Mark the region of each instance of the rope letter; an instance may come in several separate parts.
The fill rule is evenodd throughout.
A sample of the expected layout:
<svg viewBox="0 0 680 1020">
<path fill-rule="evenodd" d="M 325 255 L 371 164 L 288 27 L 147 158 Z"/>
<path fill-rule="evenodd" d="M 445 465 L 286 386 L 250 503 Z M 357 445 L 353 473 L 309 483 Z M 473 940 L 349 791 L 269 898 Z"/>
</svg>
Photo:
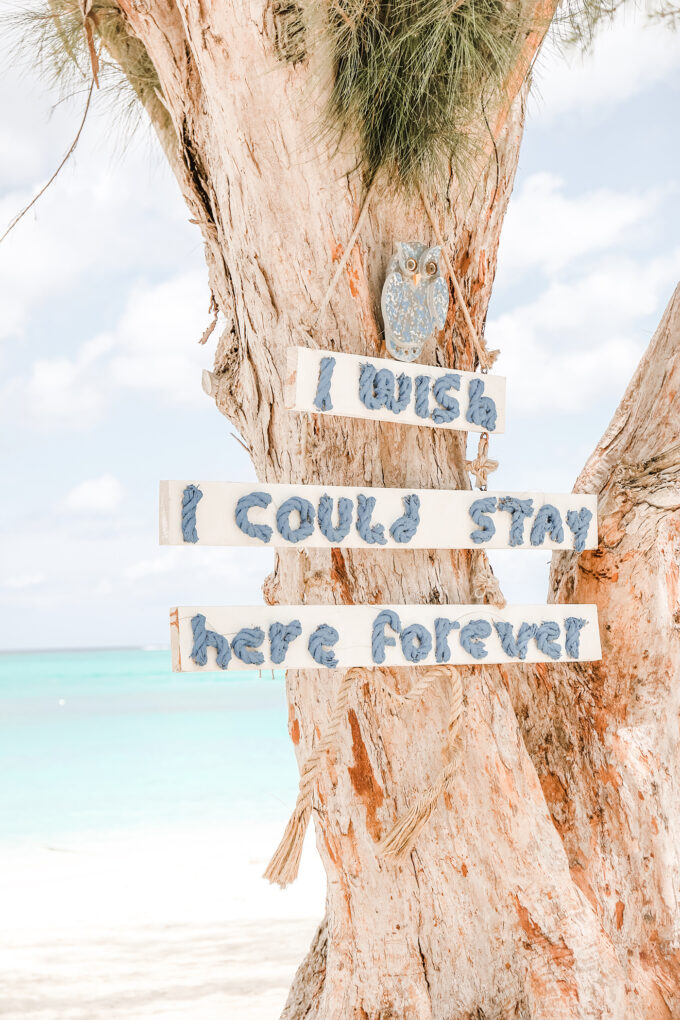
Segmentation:
<svg viewBox="0 0 680 1020">
<path fill-rule="evenodd" d="M 584 507 L 577 511 L 571 510 L 567 512 L 567 524 L 574 536 L 574 547 L 576 551 L 580 552 L 584 550 L 589 526 L 593 516 L 591 511 L 588 508 Z"/>
<path fill-rule="evenodd" d="M 468 391 L 469 403 L 466 417 L 467 421 L 481 427 L 490 432 L 495 431 L 497 420 L 497 412 L 495 403 L 491 397 L 483 396 L 484 388 L 484 382 L 480 377 L 469 382 Z"/>
<path fill-rule="evenodd" d="M 254 650 L 263 642 L 265 637 L 264 632 L 260 627 L 253 628 L 241 628 L 232 641 L 232 649 L 237 658 L 245 664 L 254 665 L 261 665 L 264 661 L 264 656 L 261 652 Z"/>
<path fill-rule="evenodd" d="M 253 492 L 239 499 L 236 506 L 235 515 L 236 524 L 243 533 L 251 537 L 256 538 L 265 543 L 269 542 L 273 533 L 272 528 L 267 525 L 261 525 L 253 524 L 248 518 L 248 512 L 250 508 L 255 507 L 266 508 L 272 502 L 272 498 L 267 492 Z"/>
<path fill-rule="evenodd" d="M 189 485 L 184 489 L 182 499 L 182 513 L 181 524 L 183 539 L 186 542 L 196 543 L 198 540 L 198 536 L 196 528 L 196 509 L 198 502 L 202 499 L 203 495 L 202 491 L 197 487 L 193 485 Z"/>
<path fill-rule="evenodd" d="M 418 495 L 414 493 L 403 497 L 403 501 L 405 513 L 394 522 L 390 529 L 390 533 L 394 540 L 399 543 L 407 543 L 416 533 L 420 520 L 419 514 L 420 504 L 420 500 Z"/>
<path fill-rule="evenodd" d="M 526 517 L 530 517 L 533 513 L 533 502 L 531 499 L 523 500 L 513 497 L 507 496 L 498 500 L 498 510 L 509 512 L 511 515 L 511 521 L 509 539 L 511 547 L 518 546 L 523 544 L 524 540 L 524 521 Z"/>
<path fill-rule="evenodd" d="M 276 520 L 278 531 L 287 542 L 296 543 L 310 536 L 314 529 L 315 512 L 312 504 L 304 498 L 293 496 L 286 500 L 279 508 L 276 515 Z M 292 529 L 290 525 L 290 514 L 296 511 L 300 514 L 300 523 L 297 529 Z"/>
<path fill-rule="evenodd" d="M 322 357 L 320 364 L 317 390 L 313 402 L 315 407 L 321 411 L 330 411 L 333 407 L 330 392 L 332 377 L 336 361 L 335 357 Z"/>
<path fill-rule="evenodd" d="M 283 624 L 276 622 L 270 625 L 269 630 L 270 652 L 272 661 L 276 664 L 281 664 L 284 660 L 290 643 L 302 633 L 301 621 L 295 620 L 287 624 Z"/>
<path fill-rule="evenodd" d="M 310 636 L 308 646 L 310 653 L 316 662 L 331 669 L 338 665 L 338 661 L 331 650 L 323 646 L 336 644 L 339 639 L 339 632 L 333 627 L 326 624 L 320 624 Z"/>
<path fill-rule="evenodd" d="M 540 546 L 544 540 L 547 532 L 553 541 L 560 543 L 564 540 L 564 535 L 561 516 L 558 509 L 550 504 L 545 504 L 539 508 L 530 533 L 530 541 L 533 546 Z"/>
<path fill-rule="evenodd" d="M 385 636 L 385 626 L 389 625 L 396 634 L 400 634 L 402 629 L 400 620 L 397 614 L 391 610 L 383 610 L 376 617 L 373 624 L 371 645 L 372 649 L 372 657 L 375 664 L 382 664 L 385 660 L 385 650 L 386 646 L 396 646 L 396 639 Z"/>
<path fill-rule="evenodd" d="M 479 526 L 479 530 L 475 530 L 471 532 L 470 536 L 477 545 L 488 541 L 492 538 L 496 531 L 495 525 L 491 517 L 487 515 L 496 511 L 497 501 L 495 497 L 484 497 L 473 502 L 470 507 L 469 513 L 474 523 Z"/>
<path fill-rule="evenodd" d="M 565 621 L 565 629 L 566 633 L 565 642 L 565 651 L 571 658 L 578 659 L 580 652 L 580 632 L 587 622 L 584 618 L 568 617 Z"/>
<path fill-rule="evenodd" d="M 345 497 L 340 497 L 338 501 L 338 527 L 333 527 L 332 520 L 333 499 L 325 493 L 320 499 L 318 506 L 318 524 L 323 535 L 331 542 L 337 544 L 347 536 L 351 528 L 353 505 L 353 501 Z"/>
<path fill-rule="evenodd" d="M 356 527 L 362 539 L 368 544 L 374 544 L 385 545 L 387 541 L 385 534 L 383 524 L 378 524 L 371 526 L 371 518 L 376 502 L 375 496 L 367 497 L 360 493 L 357 498 L 358 507 Z"/>
<path fill-rule="evenodd" d="M 219 668 L 226 669 L 231 658 L 231 649 L 227 639 L 214 631 L 205 629 L 206 617 L 202 614 L 196 614 L 191 621 L 194 641 L 190 657 L 198 666 L 205 666 L 207 662 L 207 647 L 214 647 L 217 652 L 216 662 Z"/>
<path fill-rule="evenodd" d="M 453 373 L 447 373 L 446 375 L 437 379 L 433 386 L 433 396 L 440 406 L 434 409 L 431 417 L 436 424 L 441 424 L 451 422 L 460 415 L 460 408 L 458 400 L 446 392 L 451 388 L 460 391 L 460 375 Z"/>
<path fill-rule="evenodd" d="M 488 652 L 481 639 L 487 638 L 491 634 L 492 630 L 490 623 L 484 619 L 478 619 L 472 621 L 464 626 L 461 630 L 460 637 L 460 642 L 465 651 L 474 658 L 479 660 L 487 656 Z"/>
</svg>

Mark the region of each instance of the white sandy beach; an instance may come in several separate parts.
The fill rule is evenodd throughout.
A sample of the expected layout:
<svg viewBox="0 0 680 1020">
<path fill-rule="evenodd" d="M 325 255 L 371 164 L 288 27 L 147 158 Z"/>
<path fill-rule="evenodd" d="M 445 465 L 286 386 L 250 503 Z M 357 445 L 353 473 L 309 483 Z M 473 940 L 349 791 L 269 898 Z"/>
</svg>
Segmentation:
<svg viewBox="0 0 680 1020">
<path fill-rule="evenodd" d="M 97 1020 L 103 1018 L 190 1017 L 194 1020 L 274 1020 L 282 1009 L 291 979 L 314 934 L 323 909 L 324 877 L 313 843 L 308 835 L 299 881 L 285 892 L 268 885 L 260 876 L 281 833 L 278 825 L 235 825 L 233 829 L 205 829 L 190 836 L 169 832 L 138 833 L 88 841 L 80 838 L 55 846 L 3 846 L 0 873 L 0 956 L 0 1015 L 6 1020 Z"/>
</svg>

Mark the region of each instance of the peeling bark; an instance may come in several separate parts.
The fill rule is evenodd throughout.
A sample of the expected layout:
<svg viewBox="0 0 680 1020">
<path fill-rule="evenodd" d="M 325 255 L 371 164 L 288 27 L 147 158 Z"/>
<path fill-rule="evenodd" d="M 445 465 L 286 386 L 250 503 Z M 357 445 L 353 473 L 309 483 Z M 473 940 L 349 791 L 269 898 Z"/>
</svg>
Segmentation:
<svg viewBox="0 0 680 1020">
<path fill-rule="evenodd" d="M 596 910 L 617 951 L 628 984 L 649 1002 L 648 1011 L 633 1015 L 663 1018 L 680 1017 L 680 818 L 677 811 L 680 791 L 680 586 L 680 291 L 678 287 L 610 425 L 576 483 L 575 490 L 599 493 L 600 546 L 578 557 L 565 552 L 554 555 L 550 586 L 551 600 L 598 603 L 603 644 L 603 662 L 566 668 L 557 664 L 526 671 L 513 693 L 524 736 L 557 828 L 567 851 L 572 876 Z"/>
<path fill-rule="evenodd" d="M 552 590 L 563 601 L 596 599 L 602 608 L 607 652 L 603 667 L 525 671 L 475 667 L 464 673 L 465 707 L 457 785 L 439 804 L 406 864 L 387 863 L 376 855 L 376 842 L 447 761 L 451 694 L 446 683 L 432 687 L 417 707 L 403 711 L 390 690 L 406 691 L 416 680 L 416 670 L 373 670 L 353 694 L 343 735 L 325 761 L 313 806 L 317 843 L 328 877 L 327 914 L 292 988 L 284 1020 L 396 1020 L 649 1018 L 677 1013 L 674 978 L 674 894 L 665 869 L 677 856 L 671 823 L 677 717 L 669 670 L 677 636 L 677 523 L 670 508 L 649 504 L 667 498 L 667 487 L 608 481 L 620 453 L 668 450 L 674 394 L 670 375 L 665 388 L 666 446 L 645 421 L 646 447 L 621 425 L 583 475 L 582 484 L 603 487 L 603 544 L 599 551 L 555 567 Z M 261 481 L 467 488 L 464 438 L 452 432 L 288 413 L 282 401 L 287 348 L 299 344 L 374 356 L 381 354 L 380 289 L 395 240 L 432 237 L 425 210 L 378 189 L 324 319 L 314 323 L 365 196 L 346 148 L 329 155 L 315 142 L 321 96 L 313 89 L 314 60 L 280 62 L 270 8 L 254 1 L 119 0 L 131 33 L 143 42 L 161 82 L 162 95 L 147 104 L 194 220 L 203 232 L 211 288 L 228 324 L 219 342 L 209 388 L 219 408 L 244 435 Z M 472 603 L 480 556 L 478 552 L 285 550 L 264 588 L 267 600 L 282 603 Z M 512 102 L 489 118 L 496 136 L 470 194 L 460 194 L 453 178 L 434 205 L 477 330 L 483 327 L 494 274 L 499 235 L 516 170 L 524 115 L 524 75 L 543 33 L 529 35 Z M 288 672 L 291 737 L 301 765 L 325 729 L 340 676 L 331 672 Z M 423 363 L 473 369 L 473 349 L 453 300 L 446 329 L 423 353 Z M 631 573 L 635 564 L 654 571 L 652 584 Z M 527 753 L 511 701 L 511 688 L 531 755 Z M 663 626 L 651 615 L 664 600 Z"/>
</svg>

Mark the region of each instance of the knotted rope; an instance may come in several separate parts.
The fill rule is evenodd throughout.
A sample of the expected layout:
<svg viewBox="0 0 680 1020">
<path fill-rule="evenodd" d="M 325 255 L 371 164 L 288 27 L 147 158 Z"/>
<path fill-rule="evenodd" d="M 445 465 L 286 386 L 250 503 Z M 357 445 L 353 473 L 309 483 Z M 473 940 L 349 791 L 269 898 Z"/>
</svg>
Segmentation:
<svg viewBox="0 0 680 1020">
<path fill-rule="evenodd" d="M 473 574 L 471 582 L 472 598 L 479 603 L 486 603 L 503 608 L 507 604 L 503 595 L 498 581 L 492 571 L 485 552 L 481 550 L 475 550 L 476 559 L 473 563 Z"/>
<path fill-rule="evenodd" d="M 449 791 L 457 774 L 457 753 L 459 749 L 459 736 L 462 724 L 463 702 L 463 690 L 459 669 L 449 670 L 451 679 L 452 706 L 448 730 L 448 745 L 452 760 L 443 768 L 434 782 L 425 791 L 405 814 L 400 817 L 378 846 L 378 853 L 385 857 L 400 861 L 409 853 L 432 814 L 438 799 L 445 792 Z"/>
<path fill-rule="evenodd" d="M 489 440 L 489 435 L 487 431 L 480 434 L 477 455 L 474 460 L 466 460 L 466 468 L 469 473 L 475 476 L 477 487 L 483 491 L 487 490 L 487 485 L 488 475 L 499 468 L 499 462 L 488 458 Z"/>
</svg>

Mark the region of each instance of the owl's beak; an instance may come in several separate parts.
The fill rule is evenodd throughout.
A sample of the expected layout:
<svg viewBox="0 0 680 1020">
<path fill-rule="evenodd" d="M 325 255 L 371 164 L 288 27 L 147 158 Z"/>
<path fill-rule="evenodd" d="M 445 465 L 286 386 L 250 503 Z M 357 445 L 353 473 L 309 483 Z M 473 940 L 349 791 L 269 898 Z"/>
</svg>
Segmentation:
<svg viewBox="0 0 680 1020">
<path fill-rule="evenodd" d="M 421 280 L 421 274 L 419 273 L 415 273 L 412 277 L 413 282 L 414 286 L 418 286 Z"/>
</svg>

